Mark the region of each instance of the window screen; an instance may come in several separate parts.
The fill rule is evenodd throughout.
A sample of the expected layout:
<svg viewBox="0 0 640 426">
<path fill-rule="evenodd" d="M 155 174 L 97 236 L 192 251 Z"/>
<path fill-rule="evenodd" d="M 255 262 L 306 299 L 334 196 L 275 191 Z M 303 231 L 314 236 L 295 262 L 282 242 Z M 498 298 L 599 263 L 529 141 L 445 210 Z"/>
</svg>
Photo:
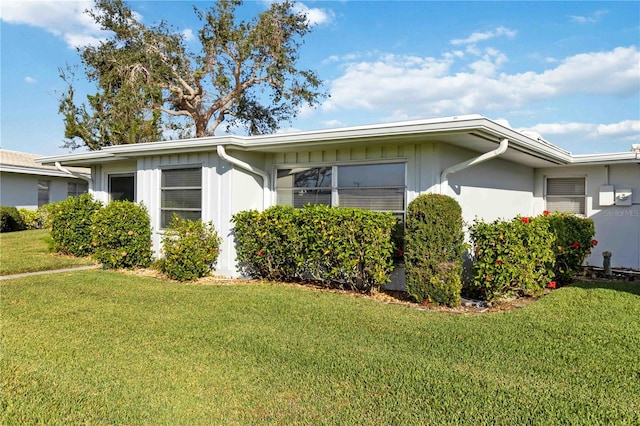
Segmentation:
<svg viewBox="0 0 640 426">
<path fill-rule="evenodd" d="M 124 175 L 109 175 L 109 187 L 110 199 L 114 201 L 135 201 L 135 180 L 133 174 L 128 174 Z"/>
<path fill-rule="evenodd" d="M 49 203 L 50 201 L 50 181 L 46 180 L 38 180 L 38 205 L 39 207 Z"/>
<path fill-rule="evenodd" d="M 572 178 L 547 178 L 546 185 L 546 200 L 547 210 L 554 212 L 567 213 L 581 215 L 586 215 L 586 186 L 584 177 L 574 177 Z"/>
<path fill-rule="evenodd" d="M 202 202 L 202 168 L 186 168 L 184 169 L 170 169 L 162 171 L 161 186 L 161 228 L 165 228 L 170 222 L 174 214 L 184 219 L 196 220 L 201 218 Z"/>
</svg>

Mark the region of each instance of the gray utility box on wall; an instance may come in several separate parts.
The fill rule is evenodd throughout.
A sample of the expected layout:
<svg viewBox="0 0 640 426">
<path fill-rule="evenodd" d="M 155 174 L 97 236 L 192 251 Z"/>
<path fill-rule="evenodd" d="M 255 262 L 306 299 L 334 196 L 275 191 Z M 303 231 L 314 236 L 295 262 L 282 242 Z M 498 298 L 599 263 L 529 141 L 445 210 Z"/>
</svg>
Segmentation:
<svg viewBox="0 0 640 426">
<path fill-rule="evenodd" d="M 615 206 L 632 206 L 632 189 L 624 188 L 620 188 L 615 190 Z"/>
</svg>

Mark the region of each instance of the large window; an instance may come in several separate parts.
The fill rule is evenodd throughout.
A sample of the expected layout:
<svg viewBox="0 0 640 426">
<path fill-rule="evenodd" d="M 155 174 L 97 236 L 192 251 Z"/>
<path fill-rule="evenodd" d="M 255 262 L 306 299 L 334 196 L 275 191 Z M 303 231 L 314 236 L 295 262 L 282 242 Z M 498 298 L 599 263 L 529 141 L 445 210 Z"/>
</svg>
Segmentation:
<svg viewBox="0 0 640 426">
<path fill-rule="evenodd" d="M 389 164 L 373 164 L 281 169 L 277 171 L 277 203 L 283 205 L 291 205 L 299 208 L 307 204 L 321 204 L 333 206 L 362 208 L 377 211 L 386 211 L 400 214 L 404 214 L 405 194 L 405 163 L 391 163 Z"/>
<path fill-rule="evenodd" d="M 38 180 L 38 205 L 39 207 L 49 203 L 50 201 L 50 181 L 46 180 Z"/>
<path fill-rule="evenodd" d="M 586 215 L 586 186 L 584 177 L 569 177 L 567 178 L 547 178 L 546 183 L 546 209 L 552 212 L 567 213 L 581 215 Z"/>
<path fill-rule="evenodd" d="M 135 183 L 134 174 L 123 174 L 109 175 L 109 190 L 110 200 L 115 201 L 135 201 Z"/>
<path fill-rule="evenodd" d="M 161 185 L 161 228 L 165 228 L 170 222 L 174 214 L 184 219 L 196 220 L 201 218 L 202 202 L 202 169 L 198 167 L 196 168 L 168 169 L 162 170 Z"/>
<path fill-rule="evenodd" d="M 70 196 L 78 196 L 80 195 L 88 192 L 88 184 L 86 183 L 68 182 L 67 186 L 68 188 L 67 195 Z"/>
</svg>

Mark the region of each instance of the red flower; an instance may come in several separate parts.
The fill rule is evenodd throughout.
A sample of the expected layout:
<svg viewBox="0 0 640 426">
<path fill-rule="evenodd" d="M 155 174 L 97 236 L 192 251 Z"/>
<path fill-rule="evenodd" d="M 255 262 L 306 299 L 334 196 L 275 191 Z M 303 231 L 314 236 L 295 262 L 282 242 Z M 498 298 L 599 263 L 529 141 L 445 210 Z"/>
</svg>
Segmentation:
<svg viewBox="0 0 640 426">
<path fill-rule="evenodd" d="M 591 244 L 593 247 L 597 246 L 598 242 L 597 240 L 593 239 L 591 242 Z"/>
<path fill-rule="evenodd" d="M 554 281 L 550 281 L 548 284 L 548 288 L 552 289 L 556 289 L 556 282 Z"/>
<path fill-rule="evenodd" d="M 544 210 L 543 213 L 544 216 L 548 216 L 550 215 L 550 211 L 548 210 Z"/>
<path fill-rule="evenodd" d="M 526 224 L 530 223 L 530 219 L 527 217 L 523 217 L 522 220 L 523 223 Z"/>
<path fill-rule="evenodd" d="M 498 265 L 502 265 L 503 264 L 502 260 L 498 260 L 500 259 L 496 260 L 496 264 Z"/>
<path fill-rule="evenodd" d="M 257 254 L 258 256 L 262 256 L 264 253 L 265 252 L 261 249 L 259 250 L 258 250 Z"/>
<path fill-rule="evenodd" d="M 491 279 L 488 275 L 486 278 L 486 281 L 491 281 Z"/>
<path fill-rule="evenodd" d="M 580 247 L 580 243 L 578 242 L 574 242 L 572 246 L 576 249 Z"/>
<path fill-rule="evenodd" d="M 401 256 L 402 258 L 403 254 L 404 254 L 402 249 L 398 248 L 397 251 L 398 256 Z"/>
</svg>

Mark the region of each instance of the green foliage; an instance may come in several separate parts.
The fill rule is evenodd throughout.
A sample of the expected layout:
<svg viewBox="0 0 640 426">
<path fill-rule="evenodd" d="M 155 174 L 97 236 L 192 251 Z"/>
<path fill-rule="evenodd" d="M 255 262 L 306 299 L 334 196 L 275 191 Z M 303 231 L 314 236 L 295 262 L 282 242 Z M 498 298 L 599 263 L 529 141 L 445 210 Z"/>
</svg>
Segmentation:
<svg viewBox="0 0 640 426">
<path fill-rule="evenodd" d="M 254 211 L 247 211 L 236 214 L 233 219 L 237 244 L 238 261 L 242 272 L 249 276 L 272 280 L 290 281 L 309 280 L 365 292 L 370 291 L 373 287 L 386 283 L 392 267 L 393 244 L 391 238 L 396 221 L 391 214 L 379 213 L 357 209 L 343 209 L 309 205 L 299 210 L 289 206 L 274 206 L 261 213 Z"/>
<path fill-rule="evenodd" d="M 87 97 L 87 103 L 78 105 L 74 96 L 74 70 L 61 71 L 61 76 L 68 84 L 68 90 L 60 100 L 60 112 L 64 115 L 67 146 L 74 148 L 84 145 L 99 150 L 102 146 L 160 140 L 162 127 L 167 124 L 181 135 L 195 130 L 195 137 L 211 136 L 217 127 L 227 119 L 228 126 L 245 127 L 250 134 L 273 132 L 281 122 L 294 118 L 303 104 L 313 105 L 326 94 L 319 92 L 321 82 L 314 71 L 296 68 L 301 40 L 311 29 L 304 13 L 298 13 L 290 2 L 272 2 L 268 9 L 249 21 L 237 20 L 238 8 L 243 2 L 235 0 L 220 0 L 207 10 L 194 10 L 203 27 L 197 31 L 200 47 L 193 51 L 180 31 L 164 22 L 154 25 L 147 25 L 139 21 L 135 13 L 121 0 L 98 0 L 88 14 L 104 30 L 112 35 L 98 46 L 88 46 L 79 50 L 83 68 L 88 80 L 95 83 L 96 93 Z M 166 122 L 161 121 L 162 112 L 172 119 Z"/>
<path fill-rule="evenodd" d="M 497 220 L 491 223 L 475 221 L 470 230 L 470 235 L 474 248 L 474 273 L 472 289 L 479 292 L 480 296 L 491 300 L 502 296 L 514 294 L 525 295 L 539 295 L 553 278 L 553 266 L 555 259 L 553 248 L 556 238 L 549 228 L 548 221 L 540 218 L 517 217 L 510 221 Z"/>
<path fill-rule="evenodd" d="M 65 200 L 49 204 L 46 209 L 46 224 L 49 228 L 51 232 L 53 250 L 65 254 L 69 254 L 77 256 L 86 256 L 93 253 L 91 228 L 93 223 L 93 217 L 94 213 L 102 208 L 102 203 L 93 199 L 92 194 L 83 194 L 76 197 L 69 197 Z"/>
<path fill-rule="evenodd" d="M 36 211 L 24 208 L 17 209 L 25 225 L 25 229 L 29 230 L 40 229 L 44 226 L 44 220 L 43 211 L 40 209 L 36 210 Z"/>
<path fill-rule="evenodd" d="M 462 286 L 462 256 L 465 249 L 462 214 L 461 209 L 456 200 L 446 195 L 432 194 L 422 194 L 408 205 L 405 235 L 405 259 L 406 289 L 410 296 L 419 302 L 427 300 L 439 304 L 451 306 L 459 305 Z"/>
<path fill-rule="evenodd" d="M 547 221 L 551 231 L 556 235 L 556 243 L 552 246 L 555 253 L 555 260 L 554 271 L 555 280 L 559 283 L 569 283 L 580 270 L 585 258 L 590 254 L 591 248 L 597 244 L 597 241 L 593 239 L 595 232 L 594 222 L 591 219 L 559 213 L 555 213 L 551 214 L 545 211 L 544 215 L 535 220 Z"/>
<path fill-rule="evenodd" d="M 95 212 L 91 228 L 92 244 L 94 248 L 93 257 L 106 268 L 118 268 L 147 267 L 151 262 L 152 257 L 151 246 L 151 233 L 150 220 L 146 208 L 131 201 L 112 201 L 105 207 Z"/>
<path fill-rule="evenodd" d="M 6 232 L 21 231 L 26 229 L 24 221 L 17 208 L 11 207 L 0 206 L 0 232 Z"/>
<path fill-rule="evenodd" d="M 212 223 L 204 223 L 200 219 L 196 221 L 181 219 L 175 214 L 162 239 L 164 257 L 160 262 L 160 268 L 168 277 L 180 281 L 188 281 L 197 279 L 206 275 L 213 269 L 219 254 L 219 247 L 222 240 L 215 230 Z"/>
</svg>

